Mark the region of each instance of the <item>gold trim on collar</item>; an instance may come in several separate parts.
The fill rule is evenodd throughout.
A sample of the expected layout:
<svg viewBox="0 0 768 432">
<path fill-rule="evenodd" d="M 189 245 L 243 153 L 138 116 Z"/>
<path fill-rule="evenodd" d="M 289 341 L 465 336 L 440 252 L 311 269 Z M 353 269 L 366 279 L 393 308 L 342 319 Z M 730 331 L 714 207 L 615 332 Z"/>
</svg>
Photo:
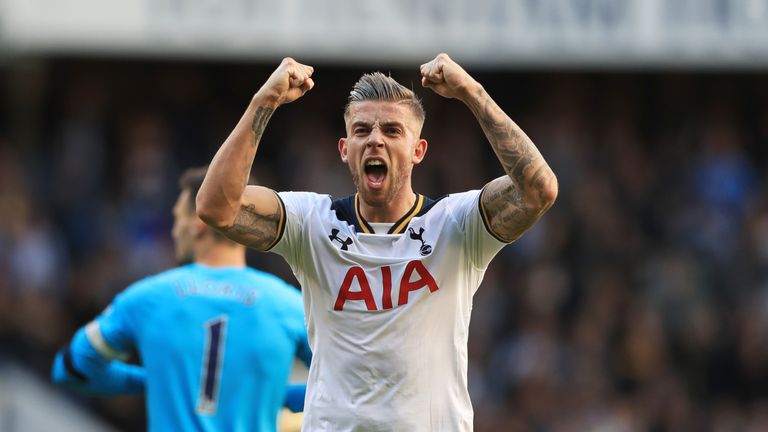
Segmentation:
<svg viewBox="0 0 768 432">
<path fill-rule="evenodd" d="M 424 200 L 424 196 L 417 193 L 416 195 L 416 199 L 412 207 L 406 213 L 406 214 L 393 224 L 387 234 L 402 234 L 412 218 L 420 212 L 423 206 Z M 363 217 L 360 210 L 359 193 L 356 193 L 354 199 L 355 214 L 359 225 L 364 234 L 373 234 L 374 231 L 369 224 Z"/>
<path fill-rule="evenodd" d="M 400 221 L 396 222 L 393 226 L 388 233 L 391 234 L 400 234 L 404 232 L 405 228 L 413 217 L 420 212 L 424 201 L 424 196 L 420 194 L 417 194 L 417 198 L 413 206 Z"/>
<path fill-rule="evenodd" d="M 355 214 L 359 225 L 362 231 L 367 234 L 372 234 L 373 232 L 367 221 L 363 218 L 359 208 L 359 193 L 356 193 L 354 199 L 354 204 Z"/>
</svg>

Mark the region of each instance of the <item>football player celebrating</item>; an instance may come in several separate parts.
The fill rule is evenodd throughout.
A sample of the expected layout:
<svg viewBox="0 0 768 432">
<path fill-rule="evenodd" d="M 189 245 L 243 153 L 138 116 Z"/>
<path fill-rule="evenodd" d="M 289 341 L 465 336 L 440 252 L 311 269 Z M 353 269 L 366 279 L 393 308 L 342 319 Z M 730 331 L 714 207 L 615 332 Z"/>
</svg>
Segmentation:
<svg viewBox="0 0 768 432">
<path fill-rule="evenodd" d="M 558 192 L 556 177 L 528 136 L 505 114 L 476 80 L 444 53 L 420 67 L 422 85 L 447 98 L 459 99 L 474 113 L 506 174 L 487 183 L 482 189 L 448 195 L 435 201 L 412 190 L 412 169 L 424 159 L 428 144 L 420 135 L 425 116 L 421 103 L 413 92 L 382 73 L 364 74 L 352 89 L 345 112 L 346 136 L 337 142 L 341 160 L 347 164 L 358 192 L 336 201 L 327 195 L 305 192 L 276 192 L 264 187 L 246 185 L 260 139 L 274 110 L 301 97 L 314 86 L 313 68 L 286 57 L 252 99 L 240 121 L 215 155 L 197 198 L 199 217 L 232 239 L 255 249 L 279 253 L 289 263 L 301 284 L 313 357 L 308 384 L 303 430 L 361 431 L 471 431 L 473 412 L 467 390 L 467 338 L 473 296 L 491 259 L 502 247 L 518 238 L 550 208 Z"/>
</svg>

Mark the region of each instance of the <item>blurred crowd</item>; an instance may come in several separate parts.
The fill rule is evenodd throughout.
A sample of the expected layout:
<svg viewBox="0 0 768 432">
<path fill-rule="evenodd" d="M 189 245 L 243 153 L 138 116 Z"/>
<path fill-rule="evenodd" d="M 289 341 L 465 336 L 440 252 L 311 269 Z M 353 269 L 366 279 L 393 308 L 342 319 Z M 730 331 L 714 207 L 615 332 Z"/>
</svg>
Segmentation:
<svg viewBox="0 0 768 432">
<path fill-rule="evenodd" d="M 475 298 L 470 337 L 470 387 L 477 431 L 768 431 L 768 78 L 767 74 L 571 72 L 504 72 L 487 70 L 473 73 L 502 107 L 529 133 L 559 178 L 560 192 L 557 203 L 537 226 L 502 252 L 492 263 Z M 250 97 L 271 71 L 273 65 L 115 60 L 50 59 L 8 62 L 0 70 L 0 361 L 19 361 L 47 376 L 54 352 L 132 281 L 175 265 L 170 233 L 178 175 L 184 168 L 206 164 L 239 118 Z M 352 182 L 337 153 L 337 139 L 344 135 L 343 109 L 349 89 L 364 70 L 316 65 L 315 88 L 303 99 L 277 111 L 265 133 L 254 170 L 257 182 L 281 190 L 310 190 L 344 196 L 353 192 Z M 414 171 L 415 190 L 430 196 L 478 188 L 503 173 L 473 116 L 460 102 L 440 98 L 421 88 L 416 64 L 412 70 L 384 70 L 423 96 L 427 117 L 423 135 L 430 143 L 426 161 Z M 136 397 L 111 400 L 80 399 L 125 430 L 143 429 L 142 401 Z M 277 256 L 252 252 L 249 263 L 296 283 L 288 266 Z"/>
</svg>

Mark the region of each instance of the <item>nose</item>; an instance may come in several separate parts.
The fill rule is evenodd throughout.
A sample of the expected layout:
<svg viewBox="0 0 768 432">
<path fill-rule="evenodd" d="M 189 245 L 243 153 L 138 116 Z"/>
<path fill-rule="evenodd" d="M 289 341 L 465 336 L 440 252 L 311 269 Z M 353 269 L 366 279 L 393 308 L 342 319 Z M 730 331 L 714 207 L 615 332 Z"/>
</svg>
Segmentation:
<svg viewBox="0 0 768 432">
<path fill-rule="evenodd" d="M 383 135 L 378 127 L 374 127 L 371 131 L 366 142 L 366 147 L 383 147 L 384 145 Z"/>
</svg>

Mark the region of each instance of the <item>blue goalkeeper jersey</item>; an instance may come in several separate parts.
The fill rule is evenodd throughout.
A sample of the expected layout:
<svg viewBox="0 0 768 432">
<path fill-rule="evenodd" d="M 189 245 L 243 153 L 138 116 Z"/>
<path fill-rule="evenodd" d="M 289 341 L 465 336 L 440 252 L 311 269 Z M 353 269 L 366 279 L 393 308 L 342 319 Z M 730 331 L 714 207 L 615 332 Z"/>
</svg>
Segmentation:
<svg viewBox="0 0 768 432">
<path fill-rule="evenodd" d="M 191 264 L 141 280 L 117 296 L 109 308 L 84 329 L 88 342 L 105 357 L 119 360 L 134 349 L 138 350 L 146 375 L 146 398 L 149 431 L 275 431 L 278 413 L 284 402 L 293 358 L 298 357 L 308 365 L 311 357 L 307 338 L 300 292 L 275 276 L 249 268 L 212 268 L 197 264 Z"/>
</svg>

